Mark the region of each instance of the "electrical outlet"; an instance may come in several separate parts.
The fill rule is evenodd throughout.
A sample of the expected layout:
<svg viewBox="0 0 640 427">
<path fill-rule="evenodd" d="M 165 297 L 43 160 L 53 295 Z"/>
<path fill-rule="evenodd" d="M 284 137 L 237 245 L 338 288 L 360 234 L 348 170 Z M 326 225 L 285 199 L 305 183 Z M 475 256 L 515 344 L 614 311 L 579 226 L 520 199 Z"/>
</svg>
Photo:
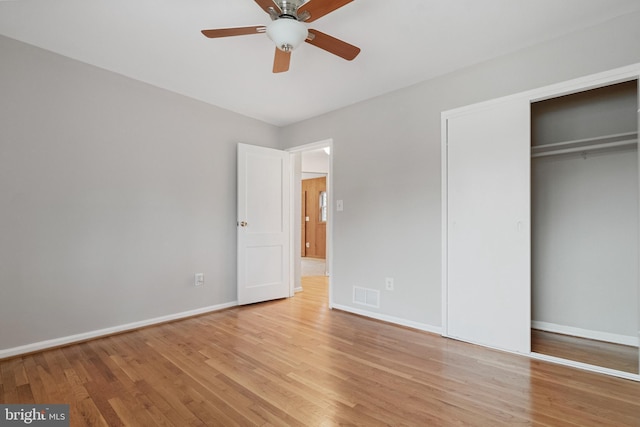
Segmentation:
<svg viewBox="0 0 640 427">
<path fill-rule="evenodd" d="M 386 277 L 385 280 L 385 289 L 388 291 L 393 291 L 394 289 L 394 279 L 391 277 Z"/>
<path fill-rule="evenodd" d="M 203 286 L 204 284 L 204 274 L 202 273 L 196 273 L 194 276 L 194 285 L 197 286 Z"/>
</svg>

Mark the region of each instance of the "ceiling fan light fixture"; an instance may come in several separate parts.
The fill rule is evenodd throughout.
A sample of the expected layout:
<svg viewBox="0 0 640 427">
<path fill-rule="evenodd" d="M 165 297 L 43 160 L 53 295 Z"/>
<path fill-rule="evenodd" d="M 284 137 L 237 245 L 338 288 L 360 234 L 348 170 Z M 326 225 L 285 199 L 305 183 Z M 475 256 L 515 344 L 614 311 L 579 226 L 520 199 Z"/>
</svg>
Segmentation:
<svg viewBox="0 0 640 427">
<path fill-rule="evenodd" d="M 268 36 L 276 45 L 281 51 L 289 52 L 298 47 L 308 36 L 308 31 L 306 25 L 293 18 L 284 17 L 273 21 L 267 26 L 266 32 Z"/>
</svg>

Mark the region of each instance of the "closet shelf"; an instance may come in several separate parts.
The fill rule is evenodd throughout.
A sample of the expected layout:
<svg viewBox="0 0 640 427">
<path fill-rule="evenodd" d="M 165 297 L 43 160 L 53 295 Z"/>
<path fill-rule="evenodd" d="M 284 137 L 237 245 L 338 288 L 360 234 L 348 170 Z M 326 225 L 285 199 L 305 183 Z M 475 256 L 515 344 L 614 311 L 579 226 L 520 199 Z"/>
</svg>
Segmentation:
<svg viewBox="0 0 640 427">
<path fill-rule="evenodd" d="M 623 148 L 637 146 L 638 140 L 638 132 L 630 132 L 583 139 L 540 145 L 531 147 L 531 157 L 539 157 L 556 155 L 574 153 L 587 153 L 598 150 L 602 150 L 616 148 Z"/>
</svg>

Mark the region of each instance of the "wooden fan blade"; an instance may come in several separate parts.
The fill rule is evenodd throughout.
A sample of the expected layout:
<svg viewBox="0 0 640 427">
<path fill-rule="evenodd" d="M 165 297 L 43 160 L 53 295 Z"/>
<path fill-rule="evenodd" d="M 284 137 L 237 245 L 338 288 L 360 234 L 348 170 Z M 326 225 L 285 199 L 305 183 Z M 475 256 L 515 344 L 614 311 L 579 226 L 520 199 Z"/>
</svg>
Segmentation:
<svg viewBox="0 0 640 427">
<path fill-rule="evenodd" d="M 290 60 L 291 56 L 291 52 L 285 52 L 276 47 L 273 68 L 273 73 L 285 72 L 289 70 Z"/>
<path fill-rule="evenodd" d="M 280 9 L 273 1 L 274 0 L 255 0 L 255 1 L 266 13 L 270 14 L 269 9 L 269 8 L 273 8 L 277 13 L 277 14 L 281 14 L 281 10 Z"/>
<path fill-rule="evenodd" d="M 308 29 L 310 37 L 305 40 L 306 42 L 349 61 L 354 59 L 360 52 L 360 48 L 328 35 L 313 29 Z"/>
<path fill-rule="evenodd" d="M 249 27 L 241 27 L 220 29 L 216 29 L 202 30 L 202 34 L 209 38 L 216 38 L 233 36 L 255 34 L 259 33 L 263 33 L 267 30 L 265 26 L 253 26 Z"/>
<path fill-rule="evenodd" d="M 354 0 L 310 0 L 299 8 L 297 13 L 300 17 L 304 12 L 308 12 L 311 16 L 304 22 L 312 22 L 353 1 Z"/>
</svg>

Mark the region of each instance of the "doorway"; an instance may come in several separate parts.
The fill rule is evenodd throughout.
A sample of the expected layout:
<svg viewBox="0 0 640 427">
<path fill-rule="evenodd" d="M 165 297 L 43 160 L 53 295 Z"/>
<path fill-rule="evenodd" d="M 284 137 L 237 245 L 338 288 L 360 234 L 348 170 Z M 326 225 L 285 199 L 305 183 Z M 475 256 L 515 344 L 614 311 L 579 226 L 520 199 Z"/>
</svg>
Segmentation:
<svg viewBox="0 0 640 427">
<path fill-rule="evenodd" d="M 326 260 L 326 230 L 328 203 L 328 196 L 326 186 L 326 176 L 310 178 L 304 178 L 305 173 L 303 169 L 303 174 L 301 196 L 301 256 L 304 258 L 312 258 L 318 260 Z M 303 168 L 305 163 L 304 161 L 305 153 L 303 153 Z M 302 274 L 305 275 L 318 275 L 316 274 Z M 328 157 L 325 162 L 328 164 Z"/>
<path fill-rule="evenodd" d="M 327 286 L 329 298 L 328 304 L 331 308 L 331 290 L 330 275 L 332 254 L 331 250 L 332 234 L 332 181 L 331 177 L 332 163 L 332 140 L 326 140 L 293 148 L 287 150 L 292 153 L 293 177 L 293 193 L 292 214 L 293 280 L 295 292 L 303 291 L 306 283 L 315 286 L 319 284 Z"/>
</svg>

